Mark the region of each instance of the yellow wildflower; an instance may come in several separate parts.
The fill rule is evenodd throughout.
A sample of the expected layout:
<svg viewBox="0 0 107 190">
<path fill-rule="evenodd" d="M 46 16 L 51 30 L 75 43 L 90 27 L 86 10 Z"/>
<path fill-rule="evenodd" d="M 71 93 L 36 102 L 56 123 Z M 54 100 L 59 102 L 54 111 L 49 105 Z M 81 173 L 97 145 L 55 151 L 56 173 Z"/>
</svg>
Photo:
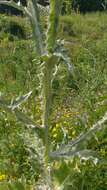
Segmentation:
<svg viewBox="0 0 107 190">
<path fill-rule="evenodd" d="M 0 174 L 0 181 L 5 180 L 7 176 L 4 174 Z"/>
</svg>

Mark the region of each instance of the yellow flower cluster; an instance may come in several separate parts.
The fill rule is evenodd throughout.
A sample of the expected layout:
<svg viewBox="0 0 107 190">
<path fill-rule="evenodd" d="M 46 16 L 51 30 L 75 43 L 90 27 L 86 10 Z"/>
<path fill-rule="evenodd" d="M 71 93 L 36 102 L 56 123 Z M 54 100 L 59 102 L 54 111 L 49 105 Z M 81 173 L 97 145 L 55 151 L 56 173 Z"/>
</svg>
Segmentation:
<svg viewBox="0 0 107 190">
<path fill-rule="evenodd" d="M 7 176 L 4 174 L 0 173 L 0 181 L 1 181 L 5 180 Z"/>
</svg>

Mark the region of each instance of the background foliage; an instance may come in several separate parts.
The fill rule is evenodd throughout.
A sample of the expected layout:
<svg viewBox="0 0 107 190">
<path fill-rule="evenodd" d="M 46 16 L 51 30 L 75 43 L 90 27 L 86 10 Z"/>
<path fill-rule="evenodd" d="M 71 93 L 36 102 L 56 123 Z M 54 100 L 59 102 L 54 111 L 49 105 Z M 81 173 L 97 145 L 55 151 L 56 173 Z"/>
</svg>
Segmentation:
<svg viewBox="0 0 107 190">
<path fill-rule="evenodd" d="M 105 0 L 93 0 L 95 1 L 91 0 L 72 0 L 72 5 L 74 9 L 83 13 L 97 11 L 103 11 L 104 10 L 104 6 L 106 6 Z"/>
</svg>

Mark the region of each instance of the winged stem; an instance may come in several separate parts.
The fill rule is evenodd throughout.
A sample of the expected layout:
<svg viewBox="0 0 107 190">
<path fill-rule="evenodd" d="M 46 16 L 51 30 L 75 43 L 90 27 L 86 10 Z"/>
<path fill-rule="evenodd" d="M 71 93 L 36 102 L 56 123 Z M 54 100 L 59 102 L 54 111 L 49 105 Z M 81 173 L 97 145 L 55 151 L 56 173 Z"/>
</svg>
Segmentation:
<svg viewBox="0 0 107 190">
<path fill-rule="evenodd" d="M 46 40 L 47 48 L 48 52 L 49 52 L 53 53 L 55 48 L 57 35 L 59 23 L 59 18 L 61 7 L 61 0 L 50 0 L 50 11 L 49 22 L 48 27 L 49 25 L 47 33 L 47 42 Z"/>
</svg>

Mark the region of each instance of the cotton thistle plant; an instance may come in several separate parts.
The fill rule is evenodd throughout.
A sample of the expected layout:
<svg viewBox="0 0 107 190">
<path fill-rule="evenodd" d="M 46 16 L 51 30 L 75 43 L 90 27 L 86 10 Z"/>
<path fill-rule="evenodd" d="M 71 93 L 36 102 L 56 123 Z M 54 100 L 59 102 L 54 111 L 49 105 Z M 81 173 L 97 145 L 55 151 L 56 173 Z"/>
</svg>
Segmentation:
<svg viewBox="0 0 107 190">
<path fill-rule="evenodd" d="M 24 14 L 29 18 L 31 25 L 35 42 L 36 48 L 37 59 L 39 60 L 40 76 L 39 75 L 40 81 L 41 90 L 42 102 L 42 108 L 43 112 L 42 121 L 42 126 L 44 130 L 45 142 L 45 157 L 46 165 L 48 168 L 49 158 L 49 151 L 50 153 L 49 146 L 49 119 L 51 107 L 52 83 L 54 77 L 57 72 L 57 68 L 55 71 L 55 69 L 60 62 L 61 61 L 66 63 L 65 59 L 61 52 L 55 51 L 56 47 L 57 36 L 58 30 L 59 20 L 61 5 L 61 0 L 51 0 L 50 3 L 48 27 L 46 34 L 46 38 L 44 42 L 43 40 L 43 36 L 40 21 L 40 13 L 39 9 L 41 9 L 40 5 L 38 6 L 37 0 L 28 0 L 27 3 L 27 7 L 24 7 L 21 3 L 21 2 L 16 3 L 13 1 L 8 1 L 2 0 L 0 3 L 8 5 L 18 9 L 19 10 L 23 11 Z M 17 103 L 16 104 L 12 103 L 11 105 L 7 105 L 7 109 L 9 110 L 9 109 L 13 111 L 14 112 L 16 116 L 21 122 L 26 123 L 31 126 L 35 126 L 35 122 L 31 121 L 31 119 L 26 116 L 17 109 L 24 100 L 26 99 L 22 97 L 21 97 L 17 100 L 19 101 L 13 101 Z M 1 106 L 5 105 L 4 106 L 6 109 L 6 104 L 1 101 Z M 23 97 L 29 97 L 29 92 L 28 94 Z"/>
<path fill-rule="evenodd" d="M 100 130 L 102 125 L 107 126 L 103 124 L 107 121 L 107 112 L 102 119 L 98 122 L 88 131 L 84 134 L 82 134 L 67 145 L 59 147 L 59 149 L 51 153 L 50 146 L 49 133 L 50 121 L 50 117 L 52 104 L 51 100 L 52 92 L 52 83 L 57 73 L 59 68 L 59 64 L 63 63 L 67 65 L 68 71 L 72 72 L 72 66 L 69 58 L 66 53 L 60 40 L 57 40 L 57 36 L 59 23 L 59 18 L 61 9 L 61 5 L 62 1 L 60 0 L 50 0 L 49 14 L 48 23 L 48 27 L 46 33 L 46 37 L 43 41 L 43 35 L 41 26 L 40 21 L 40 12 L 41 6 L 39 5 L 37 0 L 27 0 L 27 6 L 25 7 L 19 2 L 17 3 L 12 0 L 10 1 L 0 0 L 0 3 L 11 6 L 20 10 L 29 18 L 31 25 L 35 42 L 36 48 L 36 53 L 40 71 L 40 75 L 39 76 L 41 89 L 42 103 L 42 109 L 43 113 L 42 118 L 42 127 L 37 127 L 36 122 L 27 116 L 18 109 L 21 104 L 28 99 L 31 94 L 31 92 L 23 96 L 19 97 L 15 100 L 12 100 L 10 104 L 8 104 L 4 100 L 0 99 L 0 107 L 7 111 L 11 111 L 15 114 L 17 119 L 27 125 L 35 128 L 35 130 L 40 138 L 43 138 L 43 142 L 45 142 L 45 159 L 46 179 L 48 182 L 48 189 L 53 189 L 51 181 L 50 162 L 55 159 L 65 158 L 64 159 L 70 158 L 75 156 L 86 157 L 90 157 L 92 151 L 85 149 L 85 150 L 80 148 L 80 145 L 90 137 L 97 131 Z"/>
</svg>

